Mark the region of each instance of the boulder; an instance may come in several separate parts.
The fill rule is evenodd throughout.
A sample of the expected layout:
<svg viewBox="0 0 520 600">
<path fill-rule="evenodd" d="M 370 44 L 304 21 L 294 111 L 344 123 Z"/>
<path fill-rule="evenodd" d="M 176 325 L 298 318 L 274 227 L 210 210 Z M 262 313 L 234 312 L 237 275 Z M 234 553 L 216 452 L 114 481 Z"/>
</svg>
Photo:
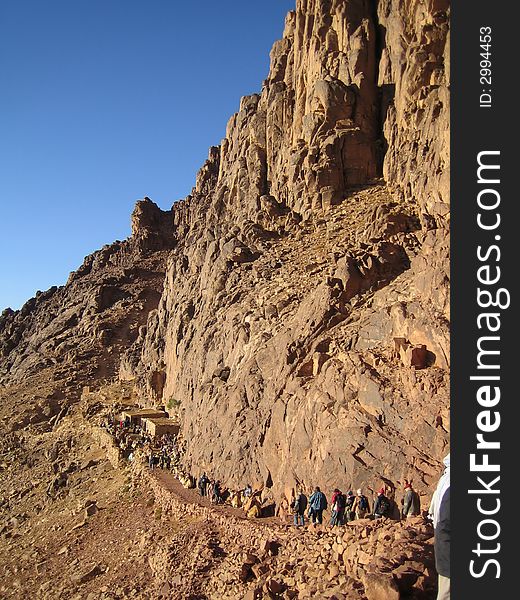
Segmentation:
<svg viewBox="0 0 520 600">
<path fill-rule="evenodd" d="M 400 594 L 399 589 L 392 576 L 380 573 L 366 573 L 363 579 L 364 588 L 367 600 L 400 600 Z"/>
</svg>

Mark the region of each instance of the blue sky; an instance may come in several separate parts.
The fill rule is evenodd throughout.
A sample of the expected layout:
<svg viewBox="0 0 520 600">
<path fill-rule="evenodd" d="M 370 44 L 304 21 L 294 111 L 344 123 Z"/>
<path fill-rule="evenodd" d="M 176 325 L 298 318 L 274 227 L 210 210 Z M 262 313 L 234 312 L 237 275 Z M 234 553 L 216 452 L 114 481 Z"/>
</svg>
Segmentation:
<svg viewBox="0 0 520 600">
<path fill-rule="evenodd" d="M 268 71 L 270 47 L 282 35 L 285 13 L 294 8 L 295 0 L 231 1 L 127 0 L 1 0 L 0 15 L 0 311 L 7 306 L 17 309 L 37 291 L 62 284 L 85 256 L 107 244 L 130 235 L 130 215 L 136 200 L 147 195 L 165 210 L 189 193 L 210 146 L 221 143 L 228 118 L 238 109 L 240 97 L 258 91 Z"/>
</svg>

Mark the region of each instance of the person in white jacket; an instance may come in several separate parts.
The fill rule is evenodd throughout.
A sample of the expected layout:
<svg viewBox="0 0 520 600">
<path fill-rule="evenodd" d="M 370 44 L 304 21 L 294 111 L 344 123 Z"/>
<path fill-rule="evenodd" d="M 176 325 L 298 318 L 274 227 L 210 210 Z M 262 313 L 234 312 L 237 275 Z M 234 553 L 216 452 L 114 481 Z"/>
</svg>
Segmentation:
<svg viewBox="0 0 520 600">
<path fill-rule="evenodd" d="M 433 522 L 435 534 L 435 540 L 434 544 L 436 568 L 438 573 L 438 591 L 437 600 L 450 600 L 450 486 L 450 453 L 444 458 L 445 469 L 438 483 L 431 502 L 429 510 L 429 517 Z"/>
</svg>

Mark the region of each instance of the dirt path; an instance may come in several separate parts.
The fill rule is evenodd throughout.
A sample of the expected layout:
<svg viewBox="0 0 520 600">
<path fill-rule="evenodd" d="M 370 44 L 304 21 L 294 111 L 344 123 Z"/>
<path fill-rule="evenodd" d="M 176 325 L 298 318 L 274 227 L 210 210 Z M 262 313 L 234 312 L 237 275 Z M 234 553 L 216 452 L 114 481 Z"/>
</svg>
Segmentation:
<svg viewBox="0 0 520 600">
<path fill-rule="evenodd" d="M 212 504 L 208 497 L 201 497 L 197 489 L 186 489 L 172 473 L 159 469 L 154 469 L 153 474 L 155 478 L 164 488 L 173 493 L 181 500 L 186 503 L 207 507 L 214 511 L 225 515 L 232 516 L 245 521 L 252 521 L 245 514 L 241 508 L 234 508 L 226 504 L 222 505 Z M 253 522 L 260 525 L 269 526 L 277 525 L 281 526 L 289 524 L 278 517 L 263 517 L 265 518 L 255 519 Z"/>
</svg>

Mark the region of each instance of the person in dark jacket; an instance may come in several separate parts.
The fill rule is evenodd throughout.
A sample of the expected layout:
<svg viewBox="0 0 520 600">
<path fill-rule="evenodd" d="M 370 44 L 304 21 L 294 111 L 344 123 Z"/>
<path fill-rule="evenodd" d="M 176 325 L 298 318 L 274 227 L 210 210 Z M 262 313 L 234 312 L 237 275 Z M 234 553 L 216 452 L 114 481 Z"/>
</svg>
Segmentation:
<svg viewBox="0 0 520 600">
<path fill-rule="evenodd" d="M 206 496 L 207 485 L 209 482 L 205 472 L 204 472 L 202 476 L 199 479 L 198 484 L 199 492 L 201 496 Z"/>
<path fill-rule="evenodd" d="M 331 527 L 339 525 L 343 525 L 344 521 L 344 514 L 346 501 L 345 497 L 340 490 L 336 488 L 333 493 L 331 499 L 331 516 L 330 523 Z"/>
<path fill-rule="evenodd" d="M 438 574 L 438 591 L 437 600 L 450 600 L 450 541 L 451 537 L 450 520 L 450 488 L 448 487 L 445 491 L 440 505 L 437 524 L 435 528 L 434 543 L 435 559 L 436 567 Z"/>
<path fill-rule="evenodd" d="M 354 506 L 355 501 L 356 497 L 355 497 L 353 492 L 349 491 L 346 496 L 345 517 L 345 522 L 350 522 L 354 520 L 356 516 Z"/>
<path fill-rule="evenodd" d="M 305 511 L 307 507 L 308 502 L 307 498 L 303 492 L 299 491 L 293 503 L 294 524 L 297 526 L 301 525 L 304 526 L 305 524 Z"/>
<path fill-rule="evenodd" d="M 222 483 L 218 480 L 214 482 L 213 487 L 211 499 L 211 502 L 217 504 L 222 504 L 223 502 L 221 484 Z"/>
<path fill-rule="evenodd" d="M 377 493 L 377 497 L 374 504 L 373 513 L 374 517 L 377 518 L 387 516 L 391 507 L 390 501 L 385 494 L 385 488 L 381 488 Z"/>
<path fill-rule="evenodd" d="M 323 515 L 323 511 L 327 508 L 327 500 L 325 494 L 321 491 L 319 487 L 316 487 L 313 493 L 309 499 L 309 515 L 315 527 L 318 524 L 322 524 Z"/>
</svg>

